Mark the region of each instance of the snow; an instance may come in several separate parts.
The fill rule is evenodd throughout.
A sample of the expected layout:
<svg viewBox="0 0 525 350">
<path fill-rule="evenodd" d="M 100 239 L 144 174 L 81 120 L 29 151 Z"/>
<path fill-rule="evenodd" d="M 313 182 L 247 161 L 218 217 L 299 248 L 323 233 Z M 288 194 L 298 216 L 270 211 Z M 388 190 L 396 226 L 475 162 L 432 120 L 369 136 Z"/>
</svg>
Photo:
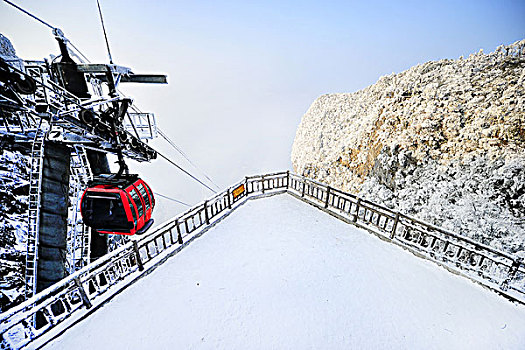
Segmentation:
<svg viewBox="0 0 525 350">
<path fill-rule="evenodd" d="M 49 344 L 45 349 L 146 349 L 196 348 L 211 349 L 244 349 L 248 348 L 303 349 L 313 348 L 336 349 L 362 348 L 425 349 L 471 348 L 476 349 L 525 349 L 525 306 L 515 304 L 480 286 L 453 274 L 396 246 L 389 244 L 366 232 L 344 223 L 288 195 L 280 195 L 249 202 L 152 273 L 135 283 L 89 317 Z"/>
<path fill-rule="evenodd" d="M 291 157 L 295 172 L 431 223 L 525 259 L 525 102 L 523 88 L 525 81 L 525 39 L 508 46 L 502 46 L 492 53 L 479 52 L 464 59 L 452 60 L 448 59 L 420 64 L 400 73 L 381 77 L 376 83 L 356 92 L 323 95 L 314 101 L 299 125 L 293 145 Z"/>
<path fill-rule="evenodd" d="M 23 266 L 25 261 L 24 256 L 26 246 L 27 234 L 28 176 L 27 170 L 29 159 L 18 151 L 11 151 L 4 149 L 0 151 L 0 311 L 4 311 L 23 300 L 24 286 Z"/>
</svg>

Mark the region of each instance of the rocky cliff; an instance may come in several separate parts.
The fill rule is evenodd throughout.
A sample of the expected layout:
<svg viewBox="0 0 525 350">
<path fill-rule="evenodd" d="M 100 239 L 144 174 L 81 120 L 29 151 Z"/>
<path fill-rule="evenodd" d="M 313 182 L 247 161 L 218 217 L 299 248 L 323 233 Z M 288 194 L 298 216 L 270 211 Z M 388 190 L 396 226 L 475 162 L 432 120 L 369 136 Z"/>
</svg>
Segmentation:
<svg viewBox="0 0 525 350">
<path fill-rule="evenodd" d="M 25 251 L 25 244 L 27 227 L 28 190 L 29 186 L 28 178 L 29 158 L 18 152 L 0 148 L 0 313 L 23 300 L 24 285 Z"/>
<path fill-rule="evenodd" d="M 27 150 L 19 149 L 8 135 L 2 134 L 0 138 L 0 313 L 24 300 L 25 283 L 24 278 L 27 223 L 28 194 L 29 190 L 29 159 Z M 21 64 L 10 41 L 0 33 L 0 57 L 20 68 Z"/>
<path fill-rule="evenodd" d="M 292 149 L 292 163 L 296 172 L 351 192 L 506 251 L 525 256 L 525 39 L 511 45 L 499 47 L 495 52 L 486 54 L 481 51 L 466 58 L 448 59 L 421 64 L 400 73 L 381 77 L 378 82 L 358 92 L 323 95 L 315 101 L 301 120 Z"/>
</svg>

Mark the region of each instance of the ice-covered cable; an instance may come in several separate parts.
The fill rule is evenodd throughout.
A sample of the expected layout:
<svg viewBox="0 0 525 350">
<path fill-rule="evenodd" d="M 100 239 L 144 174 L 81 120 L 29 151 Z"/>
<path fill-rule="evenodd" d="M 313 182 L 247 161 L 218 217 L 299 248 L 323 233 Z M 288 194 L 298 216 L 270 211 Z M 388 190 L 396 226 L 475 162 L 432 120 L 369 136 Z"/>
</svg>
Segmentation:
<svg viewBox="0 0 525 350">
<path fill-rule="evenodd" d="M 218 192 L 209 186 L 193 175 L 177 164 L 169 158 L 164 155 L 156 150 L 155 150 L 157 153 L 159 155 L 170 163 L 176 167 L 181 171 L 193 179 L 197 182 L 211 191 L 211 192 L 216 193 Z"/>
<path fill-rule="evenodd" d="M 163 131 L 158 128 L 158 132 L 161 136 L 167 142 L 178 152 L 196 169 L 201 172 L 208 181 L 215 186 L 217 190 L 220 190 L 220 188 L 204 171 L 191 161 L 181 148 L 176 145 Z"/>
</svg>

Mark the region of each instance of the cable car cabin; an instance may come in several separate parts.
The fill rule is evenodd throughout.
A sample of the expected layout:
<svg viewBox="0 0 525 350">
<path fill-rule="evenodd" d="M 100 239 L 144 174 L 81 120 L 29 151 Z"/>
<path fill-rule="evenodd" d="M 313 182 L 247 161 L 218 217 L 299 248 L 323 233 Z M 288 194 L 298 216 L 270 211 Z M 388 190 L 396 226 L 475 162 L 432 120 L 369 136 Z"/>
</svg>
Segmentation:
<svg viewBox="0 0 525 350">
<path fill-rule="evenodd" d="M 118 179 L 111 179 L 107 177 L 99 177 L 90 182 L 81 199 L 81 214 L 86 225 L 96 230 L 100 233 L 109 234 L 119 234 L 126 235 L 143 234 L 146 230 L 150 228 L 153 222 L 151 218 L 152 212 L 155 205 L 155 200 L 150 187 L 141 179 L 136 175 L 123 175 Z"/>
</svg>

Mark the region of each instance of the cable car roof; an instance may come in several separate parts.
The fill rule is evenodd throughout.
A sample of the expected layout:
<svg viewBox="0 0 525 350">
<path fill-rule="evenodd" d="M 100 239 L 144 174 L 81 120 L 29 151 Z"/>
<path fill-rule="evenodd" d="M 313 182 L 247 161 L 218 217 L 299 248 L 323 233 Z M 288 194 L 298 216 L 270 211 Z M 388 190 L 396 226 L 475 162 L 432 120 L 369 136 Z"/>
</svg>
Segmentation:
<svg viewBox="0 0 525 350">
<path fill-rule="evenodd" d="M 102 185 L 116 187 L 122 189 L 127 187 L 133 183 L 140 179 L 138 174 L 123 174 L 116 178 L 112 178 L 111 174 L 95 176 L 93 180 L 88 183 L 88 187 L 92 187 Z"/>
</svg>

